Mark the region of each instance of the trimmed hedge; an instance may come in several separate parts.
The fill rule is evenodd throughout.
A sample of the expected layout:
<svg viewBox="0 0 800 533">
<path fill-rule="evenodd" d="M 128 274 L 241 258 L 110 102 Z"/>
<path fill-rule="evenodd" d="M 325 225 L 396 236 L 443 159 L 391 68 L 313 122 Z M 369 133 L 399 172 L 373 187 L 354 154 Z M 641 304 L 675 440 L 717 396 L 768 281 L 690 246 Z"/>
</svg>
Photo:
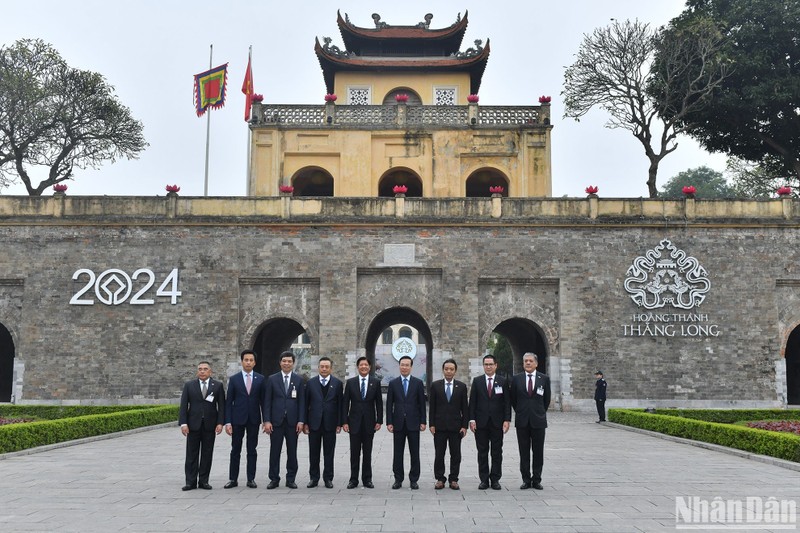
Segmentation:
<svg viewBox="0 0 800 533">
<path fill-rule="evenodd" d="M 656 409 L 654 413 L 699 420 L 727 424 L 744 421 L 759 420 L 796 420 L 800 419 L 800 410 L 766 409 Z"/>
<path fill-rule="evenodd" d="M 608 421 L 697 441 L 706 442 L 796 462 L 800 462 L 800 436 L 787 433 L 780 433 L 735 425 L 731 423 L 742 420 L 767 419 L 777 419 L 776 412 L 782 413 L 784 419 L 796 419 L 800 413 L 789 411 L 767 410 L 696 410 L 660 409 L 653 413 L 647 413 L 642 409 L 627 409 L 611 408 L 608 414 Z M 702 417 L 731 420 L 727 423 L 699 420 Z M 688 412 L 695 416 L 691 418 L 678 415 Z"/>
<path fill-rule="evenodd" d="M 44 417 L 56 415 L 58 409 L 63 409 L 62 413 L 70 413 L 71 417 L 0 426 L 0 454 L 61 442 L 127 430 L 163 423 L 177 421 L 179 407 L 175 405 L 157 405 L 155 406 L 71 406 L 67 407 L 53 406 L 8 406 L 0 409 L 0 415 L 5 417 L 27 415 Z M 8 412 L 18 407 L 21 411 Z M 74 416 L 79 412 L 83 416 Z M 82 414 L 88 412 L 92 414 Z"/>
<path fill-rule="evenodd" d="M 50 420 L 96 414 L 106 414 L 116 412 L 145 409 L 156 407 L 156 405 L 140 405 L 78 406 L 44 405 L 2 405 L 0 408 L 0 417 L 7 418 L 15 418 L 31 416 L 36 418 Z"/>
</svg>

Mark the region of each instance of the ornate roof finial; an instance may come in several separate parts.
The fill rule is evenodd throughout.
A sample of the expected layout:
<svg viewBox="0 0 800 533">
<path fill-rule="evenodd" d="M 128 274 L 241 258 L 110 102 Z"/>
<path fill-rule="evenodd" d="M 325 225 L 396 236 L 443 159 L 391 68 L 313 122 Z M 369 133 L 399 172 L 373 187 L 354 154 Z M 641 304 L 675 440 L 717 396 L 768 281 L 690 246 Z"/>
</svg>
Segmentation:
<svg viewBox="0 0 800 533">
<path fill-rule="evenodd" d="M 374 19 L 375 27 L 378 29 L 384 28 L 388 27 L 388 24 L 384 22 L 381 22 L 381 16 L 377 13 L 373 13 L 372 16 L 373 21 Z"/>
<path fill-rule="evenodd" d="M 424 18 L 424 22 L 419 22 L 418 27 L 426 29 L 429 29 L 431 21 L 433 17 L 433 14 L 429 13 L 427 14 L 426 14 Z"/>
</svg>

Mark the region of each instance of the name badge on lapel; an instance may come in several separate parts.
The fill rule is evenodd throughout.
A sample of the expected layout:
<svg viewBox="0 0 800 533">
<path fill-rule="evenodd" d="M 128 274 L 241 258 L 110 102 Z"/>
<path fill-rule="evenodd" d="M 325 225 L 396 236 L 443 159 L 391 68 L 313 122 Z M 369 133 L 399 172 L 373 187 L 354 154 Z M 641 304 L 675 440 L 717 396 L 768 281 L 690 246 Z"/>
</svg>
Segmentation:
<svg viewBox="0 0 800 533">
<path fill-rule="evenodd" d="M 544 392 L 544 390 L 542 386 L 538 386 L 536 390 L 537 395 L 542 396 L 543 396 Z"/>
<path fill-rule="evenodd" d="M 295 389 L 293 385 L 290 396 L 292 399 L 296 399 L 297 397 L 297 392 L 296 387 Z"/>
</svg>

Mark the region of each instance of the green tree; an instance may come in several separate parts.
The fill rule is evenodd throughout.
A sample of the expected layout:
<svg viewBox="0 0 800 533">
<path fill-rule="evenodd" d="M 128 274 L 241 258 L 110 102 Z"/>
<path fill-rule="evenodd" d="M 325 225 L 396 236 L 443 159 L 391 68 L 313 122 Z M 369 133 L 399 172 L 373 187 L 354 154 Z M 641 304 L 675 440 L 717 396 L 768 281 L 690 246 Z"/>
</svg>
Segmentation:
<svg viewBox="0 0 800 533">
<path fill-rule="evenodd" d="M 783 175 L 773 173 L 763 165 L 732 157 L 728 159 L 726 171 L 730 179 L 737 196 L 753 198 L 774 198 L 779 187 L 788 186 L 792 189 L 792 195 L 797 197 L 800 190 L 800 178 L 796 175 L 787 173 Z"/>
<path fill-rule="evenodd" d="M 487 344 L 487 350 L 494 356 L 497 363 L 497 372 L 503 375 L 513 375 L 513 352 L 510 344 L 505 336 L 493 332 Z"/>
<path fill-rule="evenodd" d="M 725 64 L 719 61 L 718 49 L 723 36 L 707 27 L 666 34 L 638 21 L 616 21 L 609 26 L 596 29 L 589 35 L 585 35 L 573 64 L 566 69 L 564 88 L 565 116 L 578 120 L 596 106 L 612 115 L 606 127 L 628 129 L 642 145 L 649 161 L 647 183 L 650 197 L 658 197 L 656 182 L 660 161 L 678 147 L 677 137 L 683 130 L 681 119 L 692 109 L 703 105 L 708 96 L 721 82 L 727 74 Z M 661 60 L 656 65 L 654 58 L 657 51 Z M 695 65 L 704 65 L 699 73 Z"/>
<path fill-rule="evenodd" d="M 700 19 L 711 19 L 726 37 L 719 55 L 731 64 L 731 73 L 713 93 L 706 105 L 692 110 L 681 119 L 690 134 L 708 150 L 722 152 L 758 164 L 769 175 L 800 175 L 800 46 L 797 39 L 800 34 L 800 2 L 796 0 L 688 0 L 686 10 L 669 24 L 672 31 L 680 31 Z"/>
<path fill-rule="evenodd" d="M 75 168 L 96 168 L 106 160 L 115 161 L 118 157 L 135 158 L 147 145 L 143 136 L 141 123 L 131 117 L 130 111 L 117 100 L 113 89 L 100 74 L 69 67 L 55 48 L 41 40 L 23 39 L 0 49 L 0 188 L 20 179 L 30 195 L 41 195 L 45 188 L 73 177 Z M 36 184 L 34 179 L 44 178 Z"/>
<path fill-rule="evenodd" d="M 722 173 L 714 170 L 706 166 L 703 166 L 681 172 L 669 179 L 663 186 L 661 192 L 661 196 L 668 198 L 681 198 L 685 196 L 682 191 L 684 186 L 695 186 L 697 197 L 704 198 L 729 198 L 737 196 L 737 191 L 728 184 Z"/>
</svg>

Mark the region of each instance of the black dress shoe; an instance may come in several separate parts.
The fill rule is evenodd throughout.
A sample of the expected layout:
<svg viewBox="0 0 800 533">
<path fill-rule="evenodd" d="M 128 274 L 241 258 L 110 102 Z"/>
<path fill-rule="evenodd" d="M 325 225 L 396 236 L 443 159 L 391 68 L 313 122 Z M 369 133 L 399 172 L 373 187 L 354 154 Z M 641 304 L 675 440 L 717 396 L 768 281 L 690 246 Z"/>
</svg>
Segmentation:
<svg viewBox="0 0 800 533">
<path fill-rule="evenodd" d="M 410 484 L 410 488 L 413 490 L 418 490 L 419 488 L 419 486 L 417 482 L 411 482 Z"/>
<path fill-rule="evenodd" d="M 530 488 L 531 486 L 532 485 L 528 482 L 522 482 L 524 483 L 520 486 L 520 490 L 526 490 Z"/>
<path fill-rule="evenodd" d="M 291 481 L 286 481 L 286 487 L 290 488 L 291 489 L 297 489 L 297 486 L 295 482 Z"/>
<path fill-rule="evenodd" d="M 228 489 L 233 488 L 238 486 L 238 482 L 232 480 L 230 481 L 224 485 L 224 489 Z"/>
<path fill-rule="evenodd" d="M 489 487 L 489 483 L 487 482 L 481 482 L 479 485 L 479 490 L 487 490 Z"/>
<path fill-rule="evenodd" d="M 491 488 L 494 490 L 501 490 L 502 486 L 498 483 L 500 482 L 494 482 L 491 484 Z"/>
<path fill-rule="evenodd" d="M 536 483 L 532 482 L 531 484 L 531 488 L 538 490 L 543 490 L 543 486 L 539 483 Z"/>
<path fill-rule="evenodd" d="M 349 481 L 347 485 L 347 489 L 353 489 L 357 487 L 358 486 L 358 482 L 354 481 Z M 366 487 L 366 482 L 365 485 Z"/>
<path fill-rule="evenodd" d="M 279 481 L 273 480 L 271 481 L 270 481 L 266 488 L 268 489 L 266 490 L 271 490 L 277 488 L 279 485 Z"/>
<path fill-rule="evenodd" d="M 307 488 L 314 488 L 318 486 L 318 481 L 316 480 L 312 480 L 307 484 Z M 287 485 L 288 487 L 288 482 Z"/>
<path fill-rule="evenodd" d="M 196 489 L 196 486 L 194 485 L 184 485 L 181 490 L 184 491 L 188 491 Z"/>
<path fill-rule="evenodd" d="M 247 485 L 248 488 L 257 488 L 257 483 L 253 480 L 248 480 L 246 485 Z"/>
<path fill-rule="evenodd" d="M 325 488 L 332 489 L 333 487 L 333 485 L 332 481 L 328 480 L 324 481 Z"/>
<path fill-rule="evenodd" d="M 212 488 L 212 486 L 210 484 L 206 483 L 198 483 L 199 488 L 206 490 L 211 490 Z"/>
<path fill-rule="evenodd" d="M 392 485 L 392 489 L 397 490 L 395 489 L 400 489 L 402 486 L 402 482 L 398 481 L 397 481 Z"/>
<path fill-rule="evenodd" d="M 374 484 L 370 481 L 366 481 L 362 483 L 364 487 L 370 489 L 374 489 Z"/>
</svg>

